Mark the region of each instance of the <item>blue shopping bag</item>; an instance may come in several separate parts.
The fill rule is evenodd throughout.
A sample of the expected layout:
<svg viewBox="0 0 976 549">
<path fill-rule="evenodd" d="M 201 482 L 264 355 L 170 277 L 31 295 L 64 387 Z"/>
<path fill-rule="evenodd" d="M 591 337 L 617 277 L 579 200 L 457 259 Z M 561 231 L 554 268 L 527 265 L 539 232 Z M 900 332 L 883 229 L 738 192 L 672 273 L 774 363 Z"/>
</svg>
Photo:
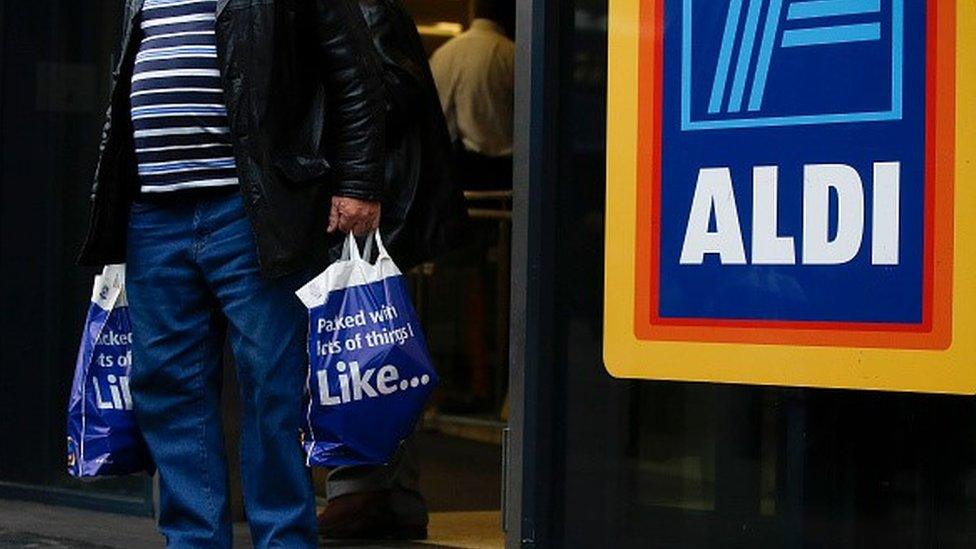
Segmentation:
<svg viewBox="0 0 976 549">
<path fill-rule="evenodd" d="M 147 448 L 134 419 L 128 381 L 132 358 L 131 351 L 131 329 L 125 290 L 125 265 L 112 265 L 107 267 L 95 279 L 91 301 L 82 336 L 68 407 L 67 436 L 67 462 L 69 475 L 80 478 L 128 474 L 154 470 Z"/>
<path fill-rule="evenodd" d="M 412 433 L 430 395 L 438 381 L 419 321 L 406 289 L 402 275 L 387 252 L 378 231 L 368 235 L 365 254 L 361 255 L 354 236 L 347 237 L 342 258 L 298 291 L 297 295 L 309 310 L 308 350 L 310 361 L 306 399 L 306 423 L 301 434 L 308 465 L 328 467 L 388 463 L 403 440 Z M 374 241 L 379 253 L 375 264 L 368 261 Z"/>
</svg>

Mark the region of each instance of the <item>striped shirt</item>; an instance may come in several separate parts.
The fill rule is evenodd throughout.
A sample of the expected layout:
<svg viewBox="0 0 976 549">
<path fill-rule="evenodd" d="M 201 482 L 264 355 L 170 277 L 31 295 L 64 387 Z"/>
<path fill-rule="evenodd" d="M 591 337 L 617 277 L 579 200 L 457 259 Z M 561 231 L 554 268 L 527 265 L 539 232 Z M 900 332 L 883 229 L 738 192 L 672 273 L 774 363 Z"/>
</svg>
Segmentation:
<svg viewBox="0 0 976 549">
<path fill-rule="evenodd" d="M 142 39 L 133 70 L 131 98 L 131 114 L 141 190 L 145 193 L 158 193 L 193 188 L 236 185 L 238 180 L 216 52 L 216 0 L 145 0 L 141 16 Z"/>
</svg>

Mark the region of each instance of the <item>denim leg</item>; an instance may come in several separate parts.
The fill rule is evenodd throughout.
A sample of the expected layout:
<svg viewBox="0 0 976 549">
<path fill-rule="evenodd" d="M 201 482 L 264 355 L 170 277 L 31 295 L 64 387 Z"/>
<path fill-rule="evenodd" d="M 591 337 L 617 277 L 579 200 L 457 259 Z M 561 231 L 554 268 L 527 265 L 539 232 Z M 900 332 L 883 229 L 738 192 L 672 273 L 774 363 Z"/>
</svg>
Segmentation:
<svg viewBox="0 0 976 549">
<path fill-rule="evenodd" d="M 254 239 L 240 197 L 215 202 L 209 214 L 215 225 L 200 255 L 200 263 L 228 321 L 229 338 L 237 366 L 242 405 L 241 439 L 241 469 L 245 505 L 255 547 L 315 547 L 317 542 L 314 492 L 299 441 L 299 431 L 303 418 L 302 396 L 305 389 L 307 370 L 307 312 L 293 292 L 312 277 L 306 273 L 275 279 L 264 278 L 259 273 Z"/>
<path fill-rule="evenodd" d="M 227 471 L 219 413 L 220 355 L 223 332 L 221 318 L 201 272 L 194 263 L 193 206 L 138 205 L 133 206 L 128 237 L 127 288 L 133 332 L 133 363 L 130 384 L 137 419 L 159 471 L 160 489 L 159 527 L 170 547 L 191 548 L 231 547 L 231 533 L 227 499 Z"/>
</svg>

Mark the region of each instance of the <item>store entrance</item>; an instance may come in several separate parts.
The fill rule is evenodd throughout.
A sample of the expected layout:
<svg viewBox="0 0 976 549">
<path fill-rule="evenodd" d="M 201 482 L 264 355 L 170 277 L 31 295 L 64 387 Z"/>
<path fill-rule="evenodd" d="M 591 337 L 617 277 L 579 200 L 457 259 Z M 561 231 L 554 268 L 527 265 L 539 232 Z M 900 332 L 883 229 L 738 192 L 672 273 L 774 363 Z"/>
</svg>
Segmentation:
<svg viewBox="0 0 976 549">
<path fill-rule="evenodd" d="M 508 413 L 508 336 L 511 209 L 511 190 L 466 192 L 471 220 L 471 242 L 452 253 L 420 267 L 409 274 L 418 310 L 425 327 L 431 352 L 441 377 L 441 383 L 417 439 L 422 488 L 431 510 L 431 535 L 446 544 L 440 535 L 450 533 L 450 539 L 494 540 L 501 546 L 502 441 Z"/>
<path fill-rule="evenodd" d="M 409 271 L 407 277 L 441 382 L 414 443 L 421 488 L 431 512 L 430 543 L 455 547 L 502 547 L 502 443 L 508 416 L 508 353 L 512 199 L 511 153 L 514 80 L 514 47 L 510 38 L 514 30 L 514 0 L 466 0 L 447 2 L 430 0 L 403 0 L 403 5 L 416 24 L 426 50 L 457 153 L 457 184 L 463 189 L 470 222 L 457 249 Z M 481 45 L 487 44 L 497 52 L 492 56 L 479 55 Z"/>
<path fill-rule="evenodd" d="M 422 471 L 421 484 L 430 505 L 432 542 L 456 546 L 501 547 L 504 543 L 501 521 L 502 491 L 502 439 L 508 416 L 508 353 L 512 199 L 511 155 L 506 174 L 504 161 L 463 154 L 462 136 L 455 134 L 459 150 L 458 183 L 464 190 L 471 223 L 461 248 L 416 269 L 409 275 L 418 311 L 424 324 L 432 354 L 442 380 L 417 442 Z M 446 3 L 426 0 L 407 0 L 403 3 L 415 20 L 426 50 L 431 55 L 471 27 L 474 19 L 485 16 L 476 0 Z M 436 58 L 431 66 L 445 104 L 444 82 L 454 76 L 445 74 L 446 61 Z M 499 21 L 499 27 L 512 36 L 512 20 Z M 446 113 L 453 133 L 463 123 Z M 481 105 L 490 98 L 457 98 Z M 503 10 L 495 10 L 498 19 L 506 19 Z M 485 174 L 501 172 L 493 180 Z"/>
</svg>

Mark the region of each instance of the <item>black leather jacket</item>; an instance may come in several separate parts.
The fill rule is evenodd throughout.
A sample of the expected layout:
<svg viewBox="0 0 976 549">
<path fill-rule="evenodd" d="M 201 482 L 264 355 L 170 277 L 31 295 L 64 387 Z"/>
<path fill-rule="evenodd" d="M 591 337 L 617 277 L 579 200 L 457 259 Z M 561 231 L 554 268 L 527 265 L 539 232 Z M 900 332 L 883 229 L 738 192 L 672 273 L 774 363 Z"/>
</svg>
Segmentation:
<svg viewBox="0 0 976 549">
<path fill-rule="evenodd" d="M 335 238 L 325 233 L 332 195 L 388 202 L 384 186 L 385 104 L 381 70 L 356 0 L 218 0 L 216 32 L 220 65 L 241 190 L 256 237 L 261 271 L 270 277 L 290 273 L 316 260 L 324 261 Z M 133 63 L 139 40 L 138 17 L 144 0 L 126 1 L 120 60 L 113 74 L 113 85 L 91 197 L 90 228 L 79 259 L 86 266 L 124 262 L 129 206 L 139 187 L 128 101 Z"/>
<path fill-rule="evenodd" d="M 386 179 L 389 189 L 383 204 L 381 227 L 386 244 L 400 268 L 405 270 L 421 262 L 432 259 L 461 244 L 469 235 L 465 230 L 468 219 L 462 191 L 455 173 L 452 143 L 423 45 L 414 22 L 398 0 L 358 0 L 381 64 L 387 105 L 386 160 Z"/>
</svg>

